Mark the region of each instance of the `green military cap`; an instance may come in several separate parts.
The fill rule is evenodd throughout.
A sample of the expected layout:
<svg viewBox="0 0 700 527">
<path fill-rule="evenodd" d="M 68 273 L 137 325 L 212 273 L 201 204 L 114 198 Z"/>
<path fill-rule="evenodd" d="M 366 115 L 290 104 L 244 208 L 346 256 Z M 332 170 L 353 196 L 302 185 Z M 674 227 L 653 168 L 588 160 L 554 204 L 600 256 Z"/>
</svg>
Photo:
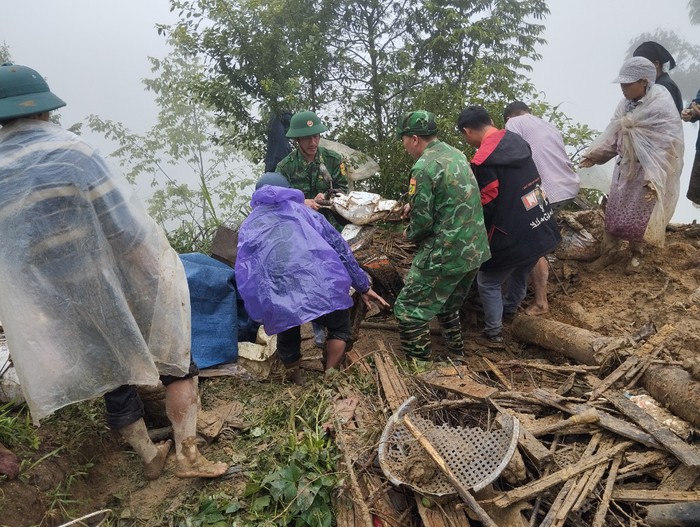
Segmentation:
<svg viewBox="0 0 700 527">
<path fill-rule="evenodd" d="M 290 127 L 286 134 L 286 137 L 291 138 L 295 138 L 312 136 L 327 131 L 327 127 L 322 124 L 318 116 L 313 111 L 302 111 L 294 114 L 290 121 Z"/>
<path fill-rule="evenodd" d="M 434 114 L 423 110 L 408 112 L 401 115 L 398 121 L 397 132 L 397 137 L 400 138 L 405 135 L 430 136 L 437 134 L 437 126 Z"/>
<path fill-rule="evenodd" d="M 24 117 L 57 109 L 67 104 L 50 91 L 46 82 L 38 72 L 28 67 L 7 63 L 0 66 L 0 119 L 4 120 Z"/>
</svg>

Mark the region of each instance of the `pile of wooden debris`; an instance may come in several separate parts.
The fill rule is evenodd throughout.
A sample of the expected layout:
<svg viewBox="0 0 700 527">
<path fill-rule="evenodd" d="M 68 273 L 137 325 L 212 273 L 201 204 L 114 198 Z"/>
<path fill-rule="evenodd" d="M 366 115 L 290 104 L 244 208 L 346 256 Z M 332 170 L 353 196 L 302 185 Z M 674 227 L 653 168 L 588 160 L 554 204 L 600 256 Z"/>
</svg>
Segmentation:
<svg viewBox="0 0 700 527">
<path fill-rule="evenodd" d="M 375 374 L 377 397 L 366 397 L 357 393 L 342 393 L 336 404 L 336 437 L 345 461 L 342 469 L 350 475 L 336 505 L 338 527 L 404 527 L 408 526 L 447 527 L 475 525 L 518 526 L 582 526 L 647 525 L 654 527 L 696 525 L 700 512 L 700 449 L 694 442 L 700 421 L 700 384 L 664 354 L 674 332 L 668 325 L 644 342 L 612 346 L 609 340 L 590 357 L 593 364 L 559 364 L 538 360 L 488 358 L 487 354 L 470 356 L 467 365 L 456 357 L 450 359 L 451 366 L 420 375 L 401 374 L 394 356 L 378 341 L 377 352 L 363 357 L 355 356 L 353 366 Z M 424 460 L 410 460 L 418 467 L 403 476 L 417 480 L 397 487 L 391 483 L 380 467 L 378 455 L 383 427 L 412 394 L 419 399 L 418 413 L 439 425 L 480 427 L 487 431 L 500 428 L 504 416 L 514 416 L 519 423 L 518 448 L 499 477 L 474 495 L 476 507 L 460 496 L 457 490 L 443 497 L 410 491 L 445 471 L 426 454 Z M 683 386 L 685 412 L 664 413 L 647 394 L 633 395 L 643 386 L 657 397 L 663 393 L 653 387 L 670 376 Z M 673 390 L 666 386 L 666 406 L 674 408 Z M 539 320 L 521 316 L 520 324 L 541 324 Z M 481 452 L 468 461 L 478 463 Z M 684 413 L 688 423 L 676 416 Z M 447 459 L 449 452 L 438 452 Z"/>
</svg>

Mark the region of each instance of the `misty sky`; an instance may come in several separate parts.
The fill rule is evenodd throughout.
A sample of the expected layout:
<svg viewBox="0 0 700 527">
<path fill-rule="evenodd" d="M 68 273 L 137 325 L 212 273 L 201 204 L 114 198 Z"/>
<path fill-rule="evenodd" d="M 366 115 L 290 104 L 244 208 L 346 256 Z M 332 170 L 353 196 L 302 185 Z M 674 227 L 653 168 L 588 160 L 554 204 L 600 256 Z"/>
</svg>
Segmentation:
<svg viewBox="0 0 700 527">
<path fill-rule="evenodd" d="M 63 124 L 67 126 L 82 120 L 90 113 L 121 122 L 136 132 L 144 132 L 155 123 L 156 110 L 151 93 L 144 91 L 140 80 L 151 75 L 146 56 L 162 57 L 168 53 L 163 38 L 157 35 L 154 24 L 174 22 L 168 0 L 2 0 L 2 14 L 0 18 L 0 40 L 8 44 L 14 61 L 34 68 L 46 77 L 51 89 L 69 105 L 60 110 Z M 641 33 L 660 28 L 676 31 L 695 44 L 700 44 L 700 27 L 692 27 L 687 21 L 687 0 L 588 0 L 549 0 L 551 14 L 545 19 L 547 44 L 541 48 L 542 60 L 535 63 L 531 78 L 551 104 L 561 104 L 561 110 L 574 119 L 600 130 L 606 126 L 621 96 L 619 85 L 612 84 L 631 40 Z M 680 193 L 684 196 L 693 159 L 697 125 L 685 124 L 686 154 Z M 700 218 L 700 211 L 682 196 L 673 221 L 688 222 Z M 86 130 L 85 138 L 108 153 L 113 148 L 105 141 Z M 686 99 L 696 95 L 684 93 Z"/>
</svg>

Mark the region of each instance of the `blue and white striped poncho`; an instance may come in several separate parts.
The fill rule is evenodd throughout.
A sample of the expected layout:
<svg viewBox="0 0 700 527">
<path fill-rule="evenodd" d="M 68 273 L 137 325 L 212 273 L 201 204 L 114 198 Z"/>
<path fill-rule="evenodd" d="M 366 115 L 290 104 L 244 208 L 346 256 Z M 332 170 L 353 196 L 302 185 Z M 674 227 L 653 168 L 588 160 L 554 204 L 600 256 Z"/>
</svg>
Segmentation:
<svg viewBox="0 0 700 527">
<path fill-rule="evenodd" d="M 113 175 L 99 154 L 77 136 L 53 124 L 34 120 L 21 120 L 0 129 L 0 317 L 16 370 L 35 423 L 65 405 L 99 396 L 123 384 L 155 385 L 160 374 L 181 376 L 189 370 L 190 312 L 188 289 L 182 265 L 160 229 L 126 190 L 126 181 Z"/>
</svg>

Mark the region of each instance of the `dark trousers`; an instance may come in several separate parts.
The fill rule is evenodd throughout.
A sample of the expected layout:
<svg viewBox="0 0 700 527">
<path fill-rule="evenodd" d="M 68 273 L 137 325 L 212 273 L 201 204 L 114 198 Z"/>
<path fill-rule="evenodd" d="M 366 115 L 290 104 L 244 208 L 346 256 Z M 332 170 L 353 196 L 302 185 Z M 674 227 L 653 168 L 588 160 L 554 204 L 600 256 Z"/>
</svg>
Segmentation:
<svg viewBox="0 0 700 527">
<path fill-rule="evenodd" d="M 107 393 L 103 396 L 105 401 L 106 411 L 106 422 L 110 429 L 117 430 L 129 425 L 144 417 L 144 406 L 135 387 L 130 385 L 123 385 L 118 388 Z M 197 375 L 199 371 L 195 363 L 191 361 L 188 373 L 182 377 L 178 377 L 166 375 L 159 377 L 165 387 L 176 381 L 191 378 Z"/>
<path fill-rule="evenodd" d="M 351 330 L 349 309 L 333 311 L 314 320 L 327 328 L 327 340 L 337 339 L 346 342 L 350 342 L 351 338 Z M 288 365 L 300 360 L 301 356 L 300 352 L 301 346 L 301 331 L 300 326 L 295 326 L 282 332 L 277 335 L 277 354 L 283 364 Z"/>
</svg>

